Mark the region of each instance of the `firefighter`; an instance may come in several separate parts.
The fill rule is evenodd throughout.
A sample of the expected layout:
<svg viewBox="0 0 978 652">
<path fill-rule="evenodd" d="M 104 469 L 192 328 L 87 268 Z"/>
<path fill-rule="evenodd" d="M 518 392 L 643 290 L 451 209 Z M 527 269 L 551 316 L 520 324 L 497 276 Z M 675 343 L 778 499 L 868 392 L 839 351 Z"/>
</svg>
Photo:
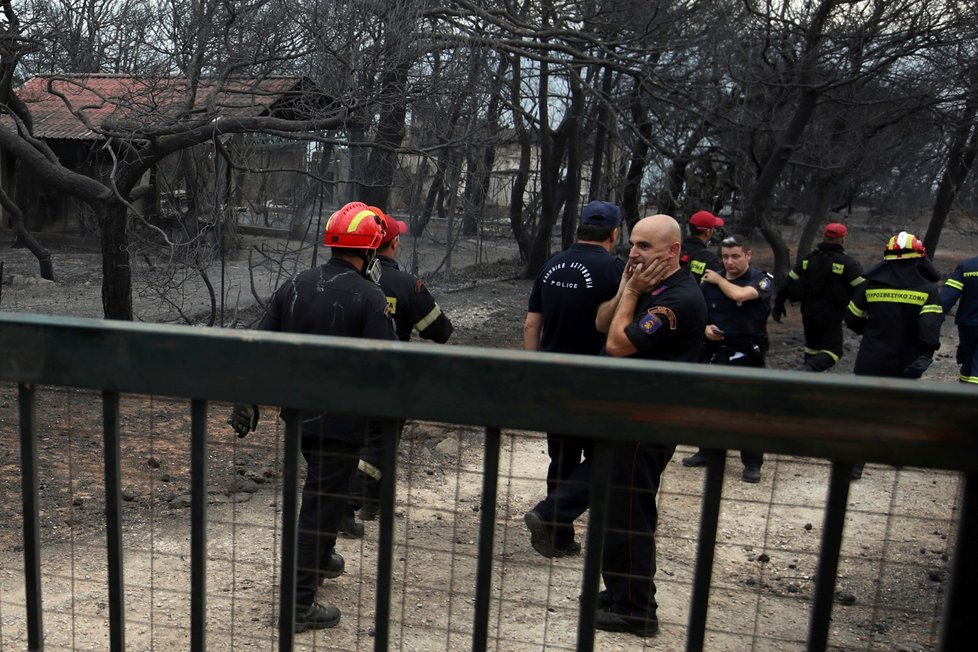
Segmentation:
<svg viewBox="0 0 978 652">
<path fill-rule="evenodd" d="M 927 258 L 923 243 L 911 233 L 901 232 L 887 241 L 882 261 L 863 275 L 867 281 L 856 288 L 845 317 L 847 326 L 862 337 L 854 365 L 854 374 L 919 379 L 930 365 L 935 351 L 939 348 L 943 314 L 938 289 L 939 274 Z M 863 463 L 853 467 L 852 478 L 862 477 Z"/>
<path fill-rule="evenodd" d="M 599 330 L 607 332 L 606 351 L 610 356 L 685 362 L 698 362 L 707 315 L 704 298 L 688 269 L 680 266 L 680 225 L 669 215 L 654 215 L 638 221 L 632 229 L 627 265 L 615 297 L 599 308 L 596 324 Z M 595 626 L 602 630 L 627 632 L 644 638 L 658 632 L 655 574 L 655 535 L 657 524 L 656 496 L 662 473 L 676 446 L 649 442 L 613 444 L 608 517 L 602 561 L 602 576 L 606 589 L 599 595 Z"/>
<path fill-rule="evenodd" d="M 331 216 L 325 228 L 324 245 L 331 248 L 331 258 L 322 266 L 302 272 L 281 286 L 275 293 L 259 326 L 261 330 L 392 340 L 396 338 L 386 299 L 377 283 L 380 273 L 376 252 L 384 234 L 384 223 L 381 215 L 360 202 L 352 202 L 342 207 Z M 298 521 L 295 632 L 333 627 L 340 621 L 340 611 L 336 606 L 315 601 L 316 593 L 323 579 L 338 577 L 343 571 L 344 559 L 334 551 L 339 523 L 345 509 L 351 481 L 367 431 L 367 418 L 343 415 L 302 413 L 301 450 L 307 466 Z M 228 421 L 241 438 L 255 429 L 259 416 L 256 406 L 236 405 Z"/>
<path fill-rule="evenodd" d="M 741 236 L 731 236 L 721 241 L 721 258 L 726 272 L 722 274 L 706 269 L 701 284 L 709 312 L 709 323 L 704 330 L 704 360 L 712 364 L 731 366 L 764 367 L 768 341 L 766 321 L 771 309 L 771 299 L 774 289 L 772 275 L 751 266 L 752 250 L 750 242 Z M 746 483 L 760 482 L 760 473 L 764 454 L 754 451 L 740 451 L 744 467 L 742 478 Z M 693 467 L 704 466 L 707 461 L 706 453 L 701 450 L 681 461 L 684 466 Z"/>
<path fill-rule="evenodd" d="M 719 257 L 709 245 L 714 235 L 724 224 L 723 219 L 714 215 L 708 211 L 702 210 L 693 214 L 689 219 L 688 226 L 689 235 L 683 240 L 680 261 L 681 266 L 688 266 L 694 279 L 697 283 L 701 282 L 704 273 L 708 268 L 718 272 L 723 272 L 723 266 Z"/>
<path fill-rule="evenodd" d="M 386 214 L 379 207 L 368 207 L 384 220 L 385 232 L 377 252 L 381 273 L 379 284 L 385 295 L 398 339 L 405 342 L 410 340 L 412 331 L 416 331 L 420 338 L 438 343 L 446 343 L 453 332 L 453 326 L 422 280 L 400 267 L 397 258 L 401 246 L 400 235 L 407 231 L 406 223 Z M 360 510 L 361 519 L 367 521 L 375 520 L 378 513 L 381 477 L 380 462 L 382 457 L 383 431 L 381 422 L 371 422 L 367 443 L 360 451 L 360 459 L 351 489 L 351 504 L 340 523 L 340 532 L 355 539 L 363 536 L 365 526 L 355 518 L 355 511 Z M 404 423 L 400 421 L 396 429 L 397 445 Z"/>
<path fill-rule="evenodd" d="M 948 314 L 954 305 L 960 300 L 955 317 L 955 323 L 958 329 L 959 341 L 955 358 L 960 366 L 960 382 L 978 384 L 978 256 L 961 261 L 945 282 L 940 294 L 940 300 L 944 313 Z"/>
<path fill-rule="evenodd" d="M 847 308 L 855 287 L 864 282 L 861 265 L 844 250 L 847 227 L 840 223 L 830 223 L 824 229 L 823 240 L 815 250 L 797 261 L 775 298 L 772 316 L 778 323 L 786 314 L 785 301 L 800 302 L 805 342 L 803 365 L 797 370 L 815 372 L 826 371 L 837 363 L 843 354 L 843 322 Z"/>
</svg>

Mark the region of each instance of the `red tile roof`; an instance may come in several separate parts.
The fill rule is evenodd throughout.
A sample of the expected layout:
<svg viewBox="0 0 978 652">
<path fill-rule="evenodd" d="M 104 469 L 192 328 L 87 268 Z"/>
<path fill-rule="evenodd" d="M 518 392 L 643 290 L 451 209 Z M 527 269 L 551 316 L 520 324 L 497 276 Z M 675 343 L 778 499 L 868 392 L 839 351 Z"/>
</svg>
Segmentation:
<svg viewBox="0 0 978 652">
<path fill-rule="evenodd" d="M 17 94 L 29 108 L 34 121 L 34 135 L 39 138 L 96 140 L 103 137 L 98 131 L 107 127 L 112 131 L 138 130 L 142 127 L 167 124 L 175 121 L 182 110 L 188 87 L 186 78 L 167 77 L 157 79 L 139 78 L 123 75 L 85 74 L 81 75 L 56 75 L 35 77 L 16 90 Z M 219 79 L 202 79 L 190 114 L 184 120 L 208 120 L 218 116 L 225 117 L 257 116 L 268 113 L 272 106 L 287 93 L 299 90 L 303 81 L 298 77 L 272 77 L 258 80 L 236 79 L 218 85 Z M 9 116 L 3 116 L 3 125 L 12 126 Z"/>
</svg>

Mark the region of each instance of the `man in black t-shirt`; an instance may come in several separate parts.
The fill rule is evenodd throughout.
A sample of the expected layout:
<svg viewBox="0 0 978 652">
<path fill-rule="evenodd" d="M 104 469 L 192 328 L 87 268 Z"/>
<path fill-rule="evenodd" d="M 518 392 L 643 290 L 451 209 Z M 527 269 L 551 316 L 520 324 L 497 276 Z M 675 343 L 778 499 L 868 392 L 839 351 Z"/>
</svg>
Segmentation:
<svg viewBox="0 0 978 652">
<path fill-rule="evenodd" d="M 680 268 L 680 230 L 677 222 L 668 215 L 653 215 L 637 222 L 631 233 L 628 263 L 615 298 L 598 308 L 597 326 L 607 331 L 606 352 L 610 356 L 679 362 L 697 363 L 707 320 L 707 309 L 703 294 L 687 268 Z M 602 630 L 627 632 L 643 637 L 654 635 L 658 630 L 655 576 L 655 534 L 657 526 L 656 496 L 662 473 L 676 446 L 649 442 L 623 442 L 612 444 L 612 472 L 609 481 L 609 505 L 602 561 L 602 574 L 606 590 L 599 595 L 595 627 Z"/>
<path fill-rule="evenodd" d="M 598 307 L 616 294 L 624 264 L 610 253 L 619 235 L 621 212 L 617 205 L 602 201 L 592 201 L 583 210 L 575 244 L 548 260 L 532 287 L 524 329 L 524 350 L 593 355 L 601 353 L 605 337 L 594 325 Z M 589 440 L 557 433 L 547 433 L 550 462 L 547 475 L 547 497 L 524 517 L 531 534 L 531 546 L 546 558 L 578 554 L 580 546 L 574 539 L 573 521 L 587 509 L 587 485 L 589 481 L 591 444 Z"/>
</svg>

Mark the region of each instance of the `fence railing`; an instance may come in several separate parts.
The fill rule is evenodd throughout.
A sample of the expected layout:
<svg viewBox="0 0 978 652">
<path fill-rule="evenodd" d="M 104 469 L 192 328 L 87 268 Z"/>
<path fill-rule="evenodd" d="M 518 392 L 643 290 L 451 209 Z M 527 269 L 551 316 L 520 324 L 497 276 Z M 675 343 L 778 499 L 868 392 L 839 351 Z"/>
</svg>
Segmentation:
<svg viewBox="0 0 978 652">
<path fill-rule="evenodd" d="M 970 621 L 978 596 L 978 400 L 968 388 L 922 382 L 570 356 L 308 336 L 153 325 L 0 313 L 0 380 L 19 384 L 27 637 L 29 650 L 43 649 L 35 387 L 43 385 L 102 391 L 103 399 L 110 648 L 125 649 L 123 541 L 118 453 L 120 392 L 191 399 L 191 649 L 206 649 L 207 543 L 207 405 L 213 401 L 280 405 L 286 410 L 318 410 L 393 419 L 413 419 L 485 427 L 485 447 L 471 649 L 485 650 L 490 610 L 501 432 L 505 428 L 592 436 L 599 442 L 593 477 L 601 479 L 608 463 L 605 444 L 626 440 L 695 445 L 712 450 L 746 449 L 830 460 L 832 464 L 808 633 L 808 650 L 826 650 L 852 463 L 865 462 L 961 471 L 965 479 L 950 583 L 941 620 L 940 650 L 964 649 L 970 639 Z M 717 460 L 706 468 L 686 649 L 703 649 L 724 464 Z M 294 560 L 299 471 L 298 435 L 286 425 L 284 458 L 279 648 L 292 648 Z M 600 480 L 593 484 L 590 532 L 583 570 L 577 650 L 594 648 L 594 614 L 600 570 L 600 537 L 608 488 Z M 395 494 L 394 483 L 384 483 L 377 567 L 375 650 L 388 648 Z M 393 474 L 397 455 L 389 450 L 384 471 Z"/>
</svg>

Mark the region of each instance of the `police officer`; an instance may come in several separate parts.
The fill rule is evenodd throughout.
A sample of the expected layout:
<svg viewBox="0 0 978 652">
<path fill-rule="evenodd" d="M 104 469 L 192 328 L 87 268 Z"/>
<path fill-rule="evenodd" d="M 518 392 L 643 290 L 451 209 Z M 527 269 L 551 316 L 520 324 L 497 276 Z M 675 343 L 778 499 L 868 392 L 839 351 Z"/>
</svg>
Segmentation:
<svg viewBox="0 0 978 652">
<path fill-rule="evenodd" d="M 379 266 L 375 254 L 384 234 L 382 216 L 359 201 L 342 207 L 329 218 L 324 233 L 324 244 L 331 248 L 331 258 L 323 266 L 302 272 L 281 286 L 274 294 L 259 327 L 263 330 L 392 340 L 396 339 L 385 296 L 374 279 L 379 278 Z M 343 558 L 334 552 L 338 526 L 347 502 L 347 495 L 367 429 L 367 419 L 342 415 L 303 413 L 301 428 L 301 452 L 307 464 L 298 524 L 295 632 L 332 627 L 340 621 L 340 611 L 336 606 L 315 602 L 315 595 L 323 578 L 338 577 L 343 571 Z M 241 437 L 255 429 L 259 417 L 254 406 L 236 405 L 228 421 Z"/>
<path fill-rule="evenodd" d="M 843 354 L 843 319 L 855 287 L 864 282 L 861 265 L 843 249 L 848 230 L 842 223 L 829 223 L 824 230 L 823 240 L 815 250 L 797 261 L 795 266 L 789 273 L 785 284 L 779 291 L 775 300 L 772 316 L 778 323 L 786 314 L 785 301 L 800 302 L 805 341 L 804 362 L 799 371 L 823 372 L 837 363 Z"/>
<path fill-rule="evenodd" d="M 423 339 L 441 343 L 447 342 L 453 332 L 453 326 L 422 280 L 400 267 L 397 258 L 401 246 L 400 235 L 407 231 L 406 223 L 386 214 L 380 208 L 369 206 L 371 210 L 381 216 L 384 222 L 385 232 L 377 251 L 381 272 L 379 284 L 385 295 L 399 341 L 409 341 L 413 330 Z M 374 520 L 378 514 L 381 477 L 380 462 L 382 457 L 383 435 L 382 422 L 371 422 L 367 443 L 361 450 L 358 466 L 351 489 L 351 503 L 340 524 L 340 532 L 356 539 L 364 534 L 363 524 L 356 521 L 354 512 L 359 509 L 362 520 Z M 400 422 L 396 430 L 398 441 L 404 424 Z"/>
<path fill-rule="evenodd" d="M 960 382 L 978 384 L 978 256 L 960 262 L 945 282 L 940 294 L 940 300 L 944 313 L 948 314 L 955 304 L 960 300 L 955 318 L 959 337 L 956 359 L 960 366 Z"/>
<path fill-rule="evenodd" d="M 708 315 L 703 295 L 687 269 L 679 267 L 681 228 L 671 216 L 655 215 L 638 221 L 631 231 L 629 257 L 618 291 L 613 299 L 601 306 L 597 319 L 598 330 L 607 330 L 607 355 L 657 360 L 697 362 Z M 645 637 L 653 635 L 659 630 L 655 594 L 655 534 L 657 523 L 656 493 L 659 487 L 661 474 L 676 447 L 657 443 L 635 442 L 614 445 L 612 456 L 612 479 L 628 479 L 628 485 L 611 482 L 608 519 L 602 562 L 602 574 L 606 590 L 599 595 L 596 628 L 608 631 L 622 631 Z"/>
<path fill-rule="evenodd" d="M 528 351 L 543 351 L 590 355 L 598 355 L 604 347 L 605 335 L 597 330 L 595 323 L 598 306 L 616 295 L 624 263 L 610 253 L 618 239 L 621 221 L 621 210 L 616 204 L 595 200 L 587 204 L 582 212 L 575 245 L 548 260 L 534 282 L 529 299 L 524 328 L 524 348 Z M 591 440 L 558 433 L 546 433 L 550 463 L 547 474 L 547 497 L 523 516 L 531 535 L 531 544 L 536 551 L 548 558 L 579 554 L 581 548 L 574 538 L 573 521 L 587 509 L 592 445 Z"/>
<path fill-rule="evenodd" d="M 731 236 L 721 241 L 721 257 L 725 270 L 723 275 L 708 269 L 704 274 L 702 287 L 709 311 L 709 324 L 704 330 L 704 357 L 712 364 L 735 366 L 764 367 L 768 341 L 766 321 L 771 309 L 773 282 L 771 275 L 751 266 L 752 251 L 750 242 L 742 236 Z M 760 481 L 760 470 L 763 463 L 763 453 L 751 451 L 740 451 L 744 469 L 742 478 L 745 482 L 756 483 Z M 684 466 L 695 467 L 705 465 L 707 460 L 705 452 L 701 450 L 682 460 Z"/>
<path fill-rule="evenodd" d="M 723 272 L 723 267 L 719 257 L 709 245 L 717 229 L 724 225 L 724 221 L 708 211 L 702 210 L 693 214 L 690 218 L 688 224 L 689 235 L 684 239 L 680 262 L 681 266 L 688 266 L 695 281 L 699 284 L 705 271 L 709 269 L 719 272 Z"/>
<path fill-rule="evenodd" d="M 883 261 L 864 274 L 866 282 L 858 286 L 849 305 L 845 319 L 848 327 L 862 336 L 854 367 L 854 374 L 919 379 L 932 362 L 934 352 L 939 348 L 943 313 L 938 290 L 939 274 L 927 258 L 923 243 L 911 233 L 901 232 L 886 242 Z M 852 478 L 861 478 L 864 465 L 860 464 L 853 467 Z"/>
</svg>

